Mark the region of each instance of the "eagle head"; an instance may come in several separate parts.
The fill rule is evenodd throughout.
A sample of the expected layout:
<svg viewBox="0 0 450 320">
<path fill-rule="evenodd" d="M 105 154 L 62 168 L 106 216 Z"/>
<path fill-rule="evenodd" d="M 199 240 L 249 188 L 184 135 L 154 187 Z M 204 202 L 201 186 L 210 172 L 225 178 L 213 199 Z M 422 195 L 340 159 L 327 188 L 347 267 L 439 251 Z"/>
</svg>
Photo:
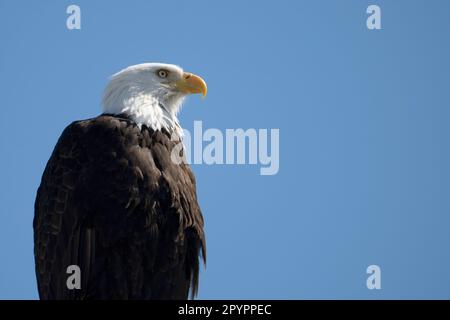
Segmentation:
<svg viewBox="0 0 450 320">
<path fill-rule="evenodd" d="M 178 122 L 177 115 L 186 96 L 192 94 L 201 94 L 206 97 L 207 89 L 205 81 L 201 77 L 185 71 L 177 65 L 158 63 L 145 63 L 128 67 L 120 71 L 112 76 L 105 90 L 103 100 L 103 112 L 110 114 L 125 114 L 139 125 L 146 125 L 154 130 L 160 130 L 164 128 L 170 132 L 177 130 L 181 137 L 180 126 Z"/>
</svg>

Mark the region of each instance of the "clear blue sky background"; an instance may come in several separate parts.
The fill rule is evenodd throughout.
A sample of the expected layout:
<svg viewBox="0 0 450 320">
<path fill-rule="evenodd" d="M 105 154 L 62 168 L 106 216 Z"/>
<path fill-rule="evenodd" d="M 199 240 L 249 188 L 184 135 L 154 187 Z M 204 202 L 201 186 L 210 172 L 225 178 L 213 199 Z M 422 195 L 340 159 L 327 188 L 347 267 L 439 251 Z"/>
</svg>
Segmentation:
<svg viewBox="0 0 450 320">
<path fill-rule="evenodd" d="M 182 125 L 190 130 L 194 120 L 202 120 L 205 128 L 280 128 L 280 172 L 274 176 L 259 176 L 259 166 L 217 166 L 195 165 L 199 198 L 205 216 L 208 245 L 208 266 L 202 273 L 199 298 L 368 298 L 450 298 L 450 155 L 449 150 L 450 118 L 450 2 L 446 0 L 420 1 L 196 1 L 0 1 L 0 169 L 0 298 L 37 299 L 34 270 L 32 224 L 34 199 L 43 169 L 61 132 L 71 121 L 99 115 L 102 90 L 109 75 L 128 65 L 154 61 L 174 63 L 203 76 L 209 84 L 209 96 L 203 101 L 197 97 L 190 98 L 181 115 Z M 366 7 L 374 2 L 382 8 L 382 31 L 369 31 L 366 27 Z M 66 29 L 66 6 L 78 4 L 82 11 L 82 30 L 73 32 Z M 382 290 L 366 289 L 366 267 L 377 263 L 382 269 Z"/>
</svg>

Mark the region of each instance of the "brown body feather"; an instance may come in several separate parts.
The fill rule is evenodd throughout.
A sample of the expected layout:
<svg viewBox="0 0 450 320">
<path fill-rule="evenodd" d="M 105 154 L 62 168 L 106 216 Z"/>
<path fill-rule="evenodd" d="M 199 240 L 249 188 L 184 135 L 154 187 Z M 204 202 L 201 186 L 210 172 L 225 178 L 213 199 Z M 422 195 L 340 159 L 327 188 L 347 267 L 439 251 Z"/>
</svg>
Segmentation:
<svg viewBox="0 0 450 320">
<path fill-rule="evenodd" d="M 197 200 L 194 175 L 188 165 L 172 163 L 170 154 L 177 142 L 171 141 L 169 132 L 152 130 L 144 126 L 140 128 L 125 116 L 102 115 L 93 119 L 74 122 L 64 130 L 45 169 L 35 203 L 34 233 L 36 270 L 40 299 L 187 299 L 190 289 L 194 296 L 197 290 L 199 269 L 199 254 L 205 259 L 205 240 L 203 230 L 203 219 Z M 78 265 L 81 269 L 81 289 L 69 290 L 66 285 L 67 275 L 66 270 L 69 265 Z"/>
</svg>

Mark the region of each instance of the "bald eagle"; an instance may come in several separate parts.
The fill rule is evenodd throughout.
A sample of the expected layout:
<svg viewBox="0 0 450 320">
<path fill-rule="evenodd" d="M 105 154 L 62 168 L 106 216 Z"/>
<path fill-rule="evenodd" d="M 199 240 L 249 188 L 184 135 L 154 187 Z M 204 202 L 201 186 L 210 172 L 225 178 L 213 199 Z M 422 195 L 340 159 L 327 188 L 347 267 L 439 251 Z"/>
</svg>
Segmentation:
<svg viewBox="0 0 450 320">
<path fill-rule="evenodd" d="M 112 76 L 103 96 L 103 113 L 95 118 L 73 122 L 63 131 L 45 168 L 35 201 L 34 232 L 34 251 L 38 290 L 41 299 L 186 299 L 197 294 L 200 258 L 205 262 L 206 253 L 203 217 L 197 201 L 195 177 L 187 163 L 171 161 L 173 147 L 181 142 L 182 130 L 176 116 L 186 95 L 200 93 L 206 96 L 207 88 L 203 79 L 174 65 L 155 63 L 146 63 L 129 67 Z M 80 273 L 80 288 L 70 288 L 67 283 L 69 266 L 77 266 Z"/>
</svg>

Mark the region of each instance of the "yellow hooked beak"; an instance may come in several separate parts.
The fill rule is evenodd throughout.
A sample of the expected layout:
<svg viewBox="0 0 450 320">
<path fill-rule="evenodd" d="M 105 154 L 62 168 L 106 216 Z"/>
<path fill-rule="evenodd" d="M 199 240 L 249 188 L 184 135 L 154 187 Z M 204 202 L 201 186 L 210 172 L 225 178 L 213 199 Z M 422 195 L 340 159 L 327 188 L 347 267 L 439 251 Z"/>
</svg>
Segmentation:
<svg viewBox="0 0 450 320">
<path fill-rule="evenodd" d="M 181 92 L 188 94 L 195 94 L 200 93 L 205 97 L 207 93 L 207 86 L 204 80 L 200 77 L 196 75 L 191 73 L 185 72 L 183 75 L 182 79 L 179 80 L 175 82 L 175 88 Z"/>
</svg>

